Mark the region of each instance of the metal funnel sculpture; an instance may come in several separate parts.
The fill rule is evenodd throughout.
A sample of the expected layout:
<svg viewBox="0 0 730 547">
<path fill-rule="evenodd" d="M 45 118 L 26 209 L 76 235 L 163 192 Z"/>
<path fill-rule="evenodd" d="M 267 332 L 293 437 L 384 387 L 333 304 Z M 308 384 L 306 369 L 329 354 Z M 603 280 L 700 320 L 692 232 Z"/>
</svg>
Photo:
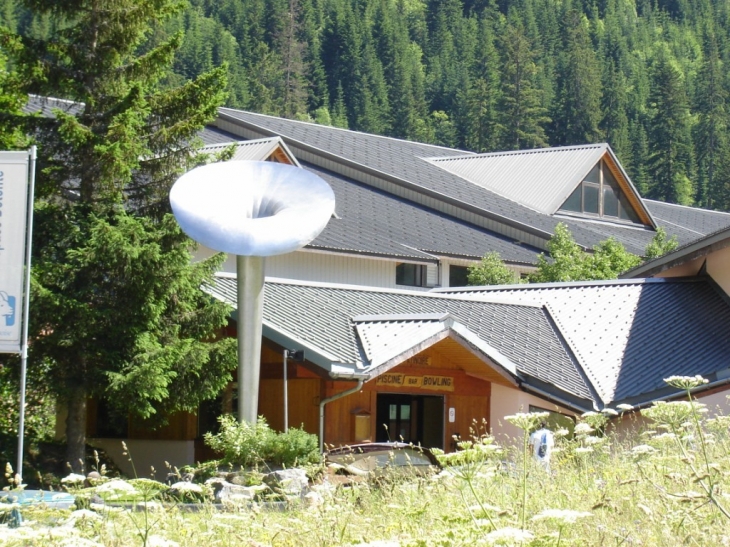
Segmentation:
<svg viewBox="0 0 730 547">
<path fill-rule="evenodd" d="M 255 423 L 257 419 L 263 306 L 264 257 L 293 252 L 303 247 L 320 234 L 333 214 L 335 205 L 334 193 L 326 182 L 312 173 L 291 165 L 253 161 L 230 161 L 202 166 L 190 171 L 178 179 L 170 191 L 170 200 L 173 212 L 183 231 L 194 240 L 214 250 L 236 255 L 238 320 L 237 324 L 238 346 L 238 400 L 239 420 Z"/>
</svg>

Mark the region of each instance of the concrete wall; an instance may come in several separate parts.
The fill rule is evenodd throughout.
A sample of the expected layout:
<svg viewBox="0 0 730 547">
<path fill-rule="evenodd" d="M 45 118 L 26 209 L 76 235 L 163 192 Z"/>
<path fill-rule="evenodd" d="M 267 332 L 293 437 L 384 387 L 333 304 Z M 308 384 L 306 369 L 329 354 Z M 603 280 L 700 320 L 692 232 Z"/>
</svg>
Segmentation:
<svg viewBox="0 0 730 547">
<path fill-rule="evenodd" d="M 195 461 L 194 441 L 133 440 L 124 440 L 128 449 L 128 455 L 123 455 L 122 439 L 116 439 L 97 438 L 87 440 L 90 445 L 104 450 L 114 462 L 127 477 L 134 478 L 136 468 L 136 476 L 140 478 L 144 477 L 151 478 L 151 467 L 155 467 L 155 480 L 164 480 L 169 471 L 165 462 L 179 468 L 185 465 L 193 465 Z M 129 461 L 131 455 L 132 462 Z"/>
</svg>

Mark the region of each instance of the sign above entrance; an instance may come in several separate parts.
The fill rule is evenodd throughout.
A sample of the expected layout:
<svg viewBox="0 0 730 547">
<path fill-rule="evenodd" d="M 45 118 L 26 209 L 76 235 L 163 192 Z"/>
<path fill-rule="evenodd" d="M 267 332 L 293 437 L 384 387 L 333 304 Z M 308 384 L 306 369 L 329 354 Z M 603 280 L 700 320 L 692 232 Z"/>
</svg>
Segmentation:
<svg viewBox="0 0 730 547">
<path fill-rule="evenodd" d="M 425 375 L 423 376 L 414 376 L 403 374 L 393 374 L 387 373 L 379 376 L 376 380 L 376 386 L 404 387 L 407 388 L 418 388 L 436 391 L 445 391 L 454 392 L 454 377 Z"/>
</svg>

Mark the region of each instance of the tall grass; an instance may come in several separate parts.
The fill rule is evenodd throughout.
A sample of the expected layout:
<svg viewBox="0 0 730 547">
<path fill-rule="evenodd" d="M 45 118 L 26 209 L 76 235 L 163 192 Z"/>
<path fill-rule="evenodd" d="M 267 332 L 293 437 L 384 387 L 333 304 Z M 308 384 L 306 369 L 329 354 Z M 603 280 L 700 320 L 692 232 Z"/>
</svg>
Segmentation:
<svg viewBox="0 0 730 547">
<path fill-rule="evenodd" d="M 360 545 L 406 547 L 492 545 L 547 546 L 730 546 L 730 521 L 726 508 L 730 491 L 730 417 L 709 415 L 699 403 L 690 400 L 658 404 L 643 413 L 652 420 L 646 428 L 636 421 L 636 433 L 619 437 L 610 426 L 612 413 L 590 413 L 580 420 L 574 437 L 558 434 L 550 472 L 534 462 L 523 441 L 500 449 L 484 434 L 463 443 L 460 454 L 445 457 L 447 464 L 443 472 L 430 476 L 393 477 L 377 483 L 362 482 L 347 486 L 317 485 L 307 501 L 295 502 L 283 510 L 255 504 L 217 508 L 209 504 L 202 512 L 184 512 L 172 504 L 156 515 L 159 519 L 145 540 L 148 545 L 186 546 L 321 546 Z M 25 520 L 36 522 L 15 531 L 0 529 L 0 545 L 140 545 L 140 540 L 124 510 L 98 507 L 99 520 L 77 519 L 72 527 L 63 526 L 71 514 L 38 509 L 23 511 Z"/>
</svg>

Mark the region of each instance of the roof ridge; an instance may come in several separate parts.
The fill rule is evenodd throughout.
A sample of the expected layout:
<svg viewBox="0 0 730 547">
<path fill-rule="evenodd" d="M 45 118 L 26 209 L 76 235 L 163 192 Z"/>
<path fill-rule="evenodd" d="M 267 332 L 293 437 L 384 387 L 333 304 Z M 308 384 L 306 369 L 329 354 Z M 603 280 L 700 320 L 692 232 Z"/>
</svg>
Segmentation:
<svg viewBox="0 0 730 547">
<path fill-rule="evenodd" d="M 450 161 L 460 159 L 475 159 L 504 156 L 517 155 L 524 155 L 570 151 L 595 148 L 596 149 L 608 149 L 608 143 L 592 143 L 594 144 L 574 145 L 555 147 L 549 147 L 520 150 L 512 150 L 489 152 L 463 156 L 426 158 L 422 158 L 430 161 L 437 162 Z"/>
<path fill-rule="evenodd" d="M 479 302 L 491 304 L 540 308 L 542 304 L 531 302 L 524 302 L 501 298 L 484 297 L 480 298 L 465 298 L 459 295 L 453 294 L 393 288 L 376 287 L 330 282 L 302 280 L 266 276 L 265 283 L 270 284 L 287 285 L 350 291 L 389 294 L 394 294 L 439 299 L 474 302 Z M 216 272 L 213 277 L 235 280 L 237 274 L 229 272 Z"/>
<path fill-rule="evenodd" d="M 415 141 L 360 131 L 351 129 L 325 125 L 314 122 L 290 119 L 271 115 L 258 113 L 245 110 L 228 107 L 219 107 L 219 110 L 225 110 L 242 113 L 255 116 L 258 116 L 284 122 L 307 125 L 323 129 L 357 134 L 375 138 L 383 139 L 420 146 L 425 146 L 442 150 L 447 150 L 455 152 L 460 152 L 468 157 L 476 153 L 470 151 L 447 147 L 434 144 Z"/>
<path fill-rule="evenodd" d="M 661 201 L 642 197 L 642 200 L 663 205 L 686 209 L 696 211 L 700 211 L 708 213 L 717 213 L 717 214 L 730 216 L 730 212 L 724 211 L 720 211 L 708 209 L 701 207 L 690 206 Z"/>
<path fill-rule="evenodd" d="M 515 291 L 588 287 L 631 285 L 653 284 L 664 283 L 677 283 L 700 282 L 701 280 L 694 277 L 674 277 L 670 278 L 636 278 L 604 280 L 595 280 L 555 282 L 476 286 L 438 288 L 432 289 L 428 292 L 439 294 L 478 292 Z"/>
</svg>

